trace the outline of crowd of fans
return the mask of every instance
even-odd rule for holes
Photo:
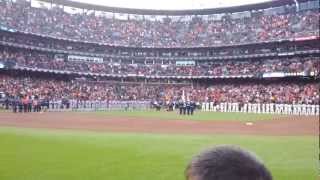
[[[64,98],[84,100],[133,100],[140,99],[138,100],[152,99],[157,93],[161,90],[157,88],[143,89],[143,87],[138,85],[127,85],[123,86],[119,85],[110,86],[104,83],[97,83],[78,81],[76,80],[68,81],[49,79],[41,79],[26,77],[18,78],[14,78],[7,76],[1,76],[0,91],[5,92],[9,96],[13,96],[13,97],[26,94],[41,97],[48,97],[51,99],[60,99]]]
[[[53,7],[49,9],[31,7],[29,2],[0,1],[0,29],[18,30],[23,33],[0,32],[0,41],[8,42],[56,50],[76,51],[90,53],[100,53],[104,55],[120,55],[116,57],[104,57],[102,62],[70,61],[65,54],[56,54],[49,49],[46,53],[34,50],[21,49],[4,46],[0,46],[0,63],[13,65],[17,68],[26,68],[78,72],[119,75],[164,76],[260,76],[266,73],[280,72],[291,73],[308,73],[313,72],[319,76],[320,58],[316,56],[269,58],[231,60],[206,60],[196,61],[194,65],[177,65],[175,59],[166,64],[160,59],[166,56],[159,51],[138,53],[133,50],[127,53],[123,50],[101,44],[120,46],[147,47],[199,47],[228,45],[272,41],[295,38],[303,38],[311,36],[319,36],[319,12],[314,10],[294,11],[288,7],[286,11],[279,14],[267,14],[262,11],[250,12],[250,17],[233,18],[230,14],[226,14],[219,20],[206,19],[200,16],[194,17],[188,21],[173,20],[169,17],[156,21],[145,19],[141,20],[131,19],[123,20],[85,13],[69,14],[59,7]],[[0,74],[0,95],[4,94],[10,98],[32,97],[31,99],[45,99],[50,100],[65,99],[88,100],[132,100],[168,102],[175,102],[186,99],[196,102],[217,102],[260,103],[313,104],[319,104],[319,88],[317,83],[288,82],[266,83],[253,82],[237,83],[220,82],[213,85],[199,86],[186,85],[127,82],[92,81],[52,77],[17,76],[13,75]],[[298,51],[302,49],[317,49],[318,45],[306,45],[298,46],[280,46],[252,48],[243,46],[235,47],[216,48],[212,50],[196,52],[194,56],[211,57],[235,55],[290,52]],[[193,57],[192,50],[185,52],[172,51],[168,57]],[[61,38],[80,41],[76,42],[60,40],[54,38]],[[147,58],[159,58],[151,59],[151,63],[145,63]],[[144,60],[136,61],[140,55]],[[37,35],[26,35],[25,33],[33,33]],[[94,42],[95,44],[83,42]],[[121,59],[122,55],[127,57]]]
[[[295,104],[319,104],[319,84],[304,84],[286,83],[284,82],[279,84],[278,83],[268,84],[256,84],[252,83],[246,84],[229,84],[215,85],[208,88],[203,88],[199,90],[192,90],[191,92],[192,96],[197,97],[201,97],[201,101],[218,102],[230,102],[253,103],[272,103]]]
[[[237,56],[250,55],[280,53],[287,53],[301,51],[312,51],[320,49],[320,45],[311,41],[306,43],[288,42],[280,45],[274,44],[264,44],[248,46],[231,46],[220,48],[219,47],[213,48],[192,50],[188,49],[170,49],[165,51],[157,49],[143,49],[117,48],[98,44],[78,42],[68,41],[45,37],[41,37],[29,34],[7,32],[5,31],[0,31],[0,40],[4,43],[13,43],[16,45],[22,45],[26,48],[47,48],[47,51],[51,51],[58,50],[67,51],[70,53],[78,52],[87,53],[93,53],[97,55],[107,55],[115,57],[128,58],[142,57],[147,58],[186,58],[209,57],[216,57]]]
[[[233,60],[207,61],[199,61],[196,65],[183,66],[174,64],[164,65],[159,62],[152,64],[134,64],[130,61],[119,63],[113,63],[107,60],[103,63],[79,61],[70,61],[66,59],[56,58],[51,54],[46,53],[46,54],[35,51],[22,51],[24,50],[12,51],[4,50],[0,52],[0,62],[10,62],[17,65],[15,67],[26,67],[35,69],[39,68],[47,70],[54,70],[91,73],[126,75],[141,75],[145,76],[147,75],[170,76],[237,76],[241,75],[258,76],[264,73],[278,72],[295,73],[299,73],[303,72],[307,73],[314,72],[317,74],[320,68],[320,57],[300,57],[268,59],[261,59],[257,60],[253,59],[238,61]]]
[[[150,47],[198,47],[237,44],[268,41],[313,36],[318,36],[319,18],[319,11],[315,10],[308,10],[296,12],[290,9],[280,14],[271,14],[269,15],[259,11],[250,13],[250,17],[234,18],[226,14],[219,20],[213,20],[205,19],[200,16],[194,17],[189,21],[174,21],[168,17],[161,21],[141,20],[130,19],[124,20],[91,14],[83,13],[71,14],[56,6],[50,9],[30,7],[30,3],[15,3],[11,1],[0,1],[0,19],[1,25],[11,29],[29,33],[33,33],[48,36],[83,41],[102,43],[119,46]]]
[[[51,100],[64,98],[68,99],[89,100],[144,100],[149,101],[156,100],[162,102],[175,101],[179,101],[183,98],[186,100],[191,100],[195,102],[214,102],[218,103],[223,102],[254,103],[285,103],[290,104],[294,103],[301,104],[319,104],[319,85],[315,83],[287,82],[259,83],[255,82],[237,83],[230,83],[224,82],[206,86],[197,86],[173,84],[128,83],[112,82],[104,81],[94,82],[86,80],[80,80],[74,79],[70,80],[62,79],[28,77],[11,76],[3,74],[0,77],[0,92],[4,93],[8,97],[19,97],[25,95],[32,97],[46,98]]]

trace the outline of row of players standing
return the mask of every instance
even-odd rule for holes
[[[182,115],[193,115],[194,113],[194,111],[196,107],[196,103],[192,101],[180,101],[178,104],[179,110],[179,114]]]
[[[173,111],[175,109],[179,109],[179,114],[182,115],[193,115],[195,110],[197,106],[197,104],[195,102],[191,101],[181,101],[183,100],[176,102],[170,102],[166,105],[168,105],[168,111]],[[157,109],[160,110],[161,104],[160,106],[159,104]]]
[[[191,101],[185,101],[181,100],[179,101],[171,101],[166,103],[165,106],[167,109],[167,111],[173,111],[174,109],[178,109],[180,115],[193,115],[196,108],[197,108],[197,104],[195,102]],[[159,101],[152,101],[150,105],[158,111],[160,111],[163,106],[164,108],[163,102]]]
[[[37,96],[20,95],[20,96],[11,97],[7,97],[4,102],[5,108],[6,109],[13,109],[11,110],[15,113],[20,112],[20,113],[35,112],[45,111],[51,107],[52,108],[61,108],[66,107],[65,108],[69,109],[70,105],[70,101],[66,99],[61,99],[60,103],[53,101],[45,97],[40,98]],[[180,100],[182,101],[168,103],[168,111],[172,111],[174,109],[179,109],[179,114],[182,115],[193,115],[197,105],[195,102],[191,101],[184,101]],[[161,104],[156,101],[152,103],[154,104],[152,105],[158,110],[162,109],[161,108]],[[76,106],[78,109],[78,106],[82,103],[79,101],[76,102]]]
[[[18,96],[7,98],[4,101],[5,108],[7,109],[11,108],[14,113],[20,112],[21,113],[35,112],[39,112],[42,110],[48,109],[49,107],[49,99],[46,98],[42,99],[41,99],[37,96],[32,97],[27,95],[20,95],[22,96]]]

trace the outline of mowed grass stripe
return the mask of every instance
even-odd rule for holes
[[[240,136],[222,135],[209,136],[197,135],[175,135],[108,133],[87,132],[60,130],[48,130],[9,128],[0,128],[0,179],[7,180],[68,180],[72,179],[83,180],[95,179],[96,180],[104,179],[117,180],[183,180],[184,168],[193,155],[202,149],[213,145],[224,144],[235,144],[255,152],[265,161],[267,166],[271,169],[274,179],[284,180],[288,179],[292,180],[313,179],[317,179],[317,157],[318,153],[317,142],[317,138],[309,136],[299,137]]]

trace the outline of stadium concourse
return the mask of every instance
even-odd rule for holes
[[[136,10],[134,14],[124,13],[122,9],[100,7],[89,12],[81,4],[62,0],[58,6],[52,2],[42,2],[42,6],[37,6],[31,1],[5,1],[0,1],[0,84],[1,102],[6,109],[21,112],[39,111],[44,108],[54,111],[66,110],[97,110],[138,108],[150,108],[150,103],[170,110],[196,103],[199,109],[204,111],[278,113],[282,114],[319,115],[319,71],[320,67],[319,20],[319,1],[300,1],[298,10],[292,1],[280,1],[236,8],[186,11],[168,11],[151,11]],[[69,13],[63,7],[65,3],[83,11]],[[119,13],[127,18],[119,18]]]

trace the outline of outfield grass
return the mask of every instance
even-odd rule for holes
[[[183,115],[179,115],[177,111],[171,112],[167,112],[150,110],[148,111],[126,111],[126,113],[123,112],[125,111],[106,111],[94,112],[97,114],[102,116],[119,117],[124,117],[147,118],[152,119],[175,120],[197,120],[204,121],[217,120],[221,120],[226,121],[224,120],[233,121],[252,121],[267,120],[271,120],[278,117],[286,117],[285,115],[265,114],[243,113],[235,113],[231,112],[227,113],[219,112],[208,112],[196,111],[194,115],[193,116]]]
[[[109,133],[88,132],[65,130],[49,130],[8,128],[0,127],[0,180],[7,180],[119,180],[183,180],[184,169],[193,154],[204,148],[214,145],[221,144],[235,144],[251,150],[257,153],[266,163],[271,170],[275,180],[313,180],[317,178],[317,168],[318,142],[317,138],[312,136],[298,137],[250,136],[212,135],[173,135]]]

